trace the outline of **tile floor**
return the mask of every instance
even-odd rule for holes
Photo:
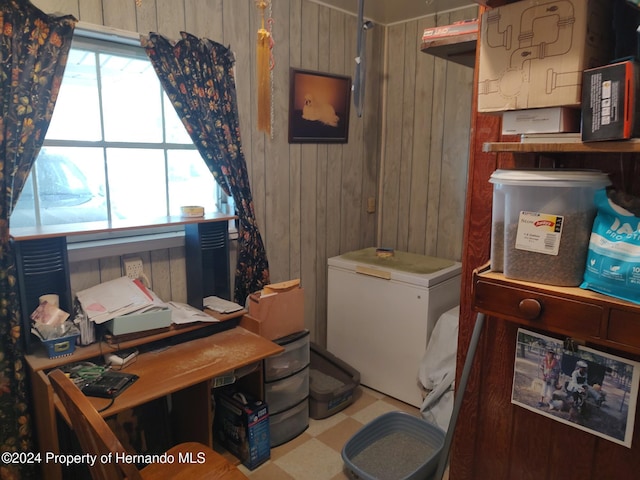
[[[271,459],[259,467],[251,471],[242,465],[238,467],[252,480],[344,480],[349,478],[344,468],[341,451],[345,443],[363,426],[384,413],[401,410],[419,416],[419,409],[362,386],[359,386],[354,393],[354,402],[342,411],[322,420],[309,419],[309,427],[299,436],[284,444],[271,450]]]

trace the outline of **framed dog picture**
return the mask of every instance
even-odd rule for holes
[[[350,98],[352,82],[351,77],[291,68],[290,75],[289,139],[289,143],[347,143],[348,139]]]

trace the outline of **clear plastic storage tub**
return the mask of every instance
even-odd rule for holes
[[[269,406],[270,413],[278,413],[289,408],[294,404],[309,396],[309,367],[307,366],[301,371],[291,376],[272,382],[265,382],[265,397]]]
[[[308,413],[309,407],[308,398],[305,398],[304,400],[285,411],[275,414],[270,415],[270,444],[272,448],[283,444],[293,439],[305,431],[309,425],[309,417]]]
[[[531,170],[496,170],[489,181],[494,184],[494,200],[491,253],[496,256],[503,255],[502,262],[497,257],[491,260],[492,269],[498,270],[501,262],[505,277],[515,279],[560,286],[578,286],[582,281],[591,231],[596,212],[594,197],[596,191],[609,185],[610,181],[606,174],[592,170],[535,169]],[[498,210],[504,205],[503,215]]]
[[[310,332],[305,330],[276,340],[277,343],[285,348],[285,351],[277,355],[272,356],[265,359],[265,381],[273,381],[290,375],[295,372],[299,371],[310,364],[309,343]]]

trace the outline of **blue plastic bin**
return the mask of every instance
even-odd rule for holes
[[[440,454],[444,445],[445,431],[421,418],[399,411],[384,414],[364,426],[348,440],[342,450],[342,457],[349,474],[354,478],[366,480],[394,479],[399,480],[424,480],[433,475],[437,468]],[[367,464],[368,459],[373,463]]]

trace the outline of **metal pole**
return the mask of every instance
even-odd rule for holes
[[[470,371],[472,366],[480,336],[484,323],[485,315],[478,312],[467,353],[460,380],[460,384],[455,398],[453,411],[446,434],[443,447],[439,457],[438,468],[434,480],[442,480],[449,458],[449,452],[459,413],[466,388]]]

